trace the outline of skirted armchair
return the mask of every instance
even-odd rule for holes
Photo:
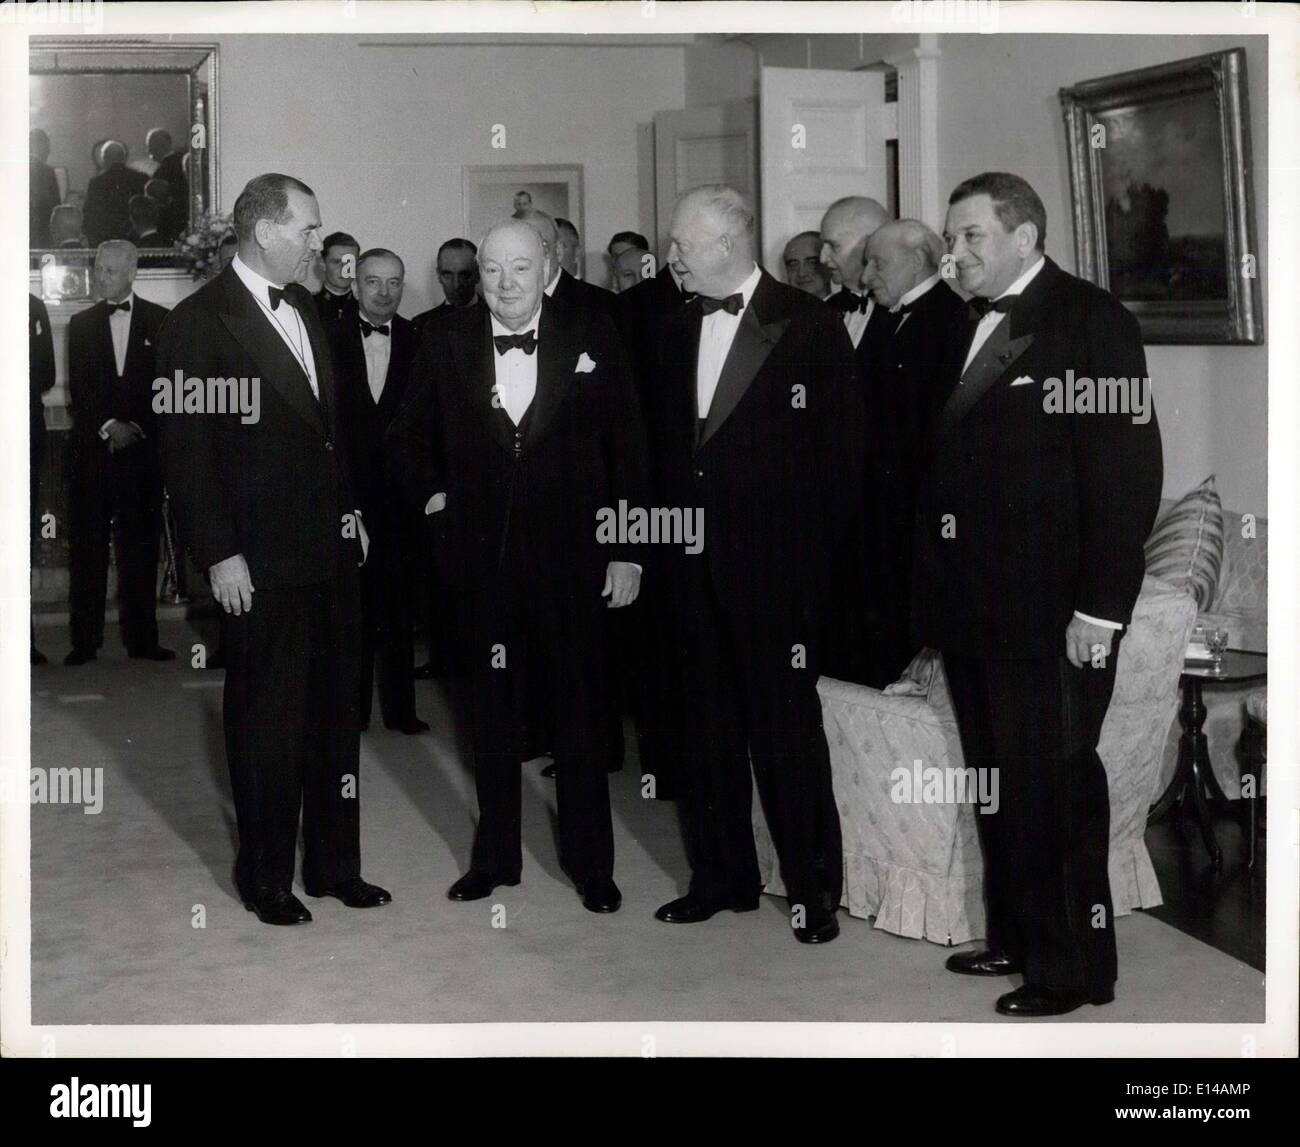
[[[955,945],[983,936],[982,864],[973,803],[911,799],[920,768],[946,770],[963,768],[960,741],[940,658],[927,651],[917,657],[901,682],[884,692],[824,677],[818,684],[843,835],[844,905],[852,916],[875,919],[875,927],[902,936]],[[1099,749],[1109,780],[1111,804],[1110,883],[1116,915],[1161,904],[1160,892],[1143,837],[1149,805],[1155,799],[1162,752],[1178,702],[1178,682],[1186,646],[1197,612],[1191,595],[1147,577],[1135,608],[1131,627],[1121,644],[1114,696],[1103,727]],[[785,894],[756,791],[753,818],[761,872],[769,893]]]

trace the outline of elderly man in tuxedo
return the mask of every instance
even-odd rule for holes
[[[600,314],[570,307],[543,294],[549,261],[533,226],[513,219],[492,227],[479,247],[485,307],[475,307],[434,327],[422,344],[413,369],[414,391],[388,431],[398,473],[415,506],[430,517],[442,575],[464,592],[464,653],[469,672],[479,817],[469,869],[448,891],[454,901],[480,900],[498,886],[518,884],[521,873],[520,717],[532,693],[552,717],[561,862],[591,912],[614,912],[622,901],[613,877],[614,850],[604,755],[604,728],[608,711],[605,613],[635,601],[640,581],[640,543],[602,538],[596,528],[601,510],[646,504],[644,442],[633,384],[614,326]]]
[[[880,315],[864,379],[867,405],[869,509],[875,517],[868,521],[867,578],[870,589],[865,683],[880,689],[896,680],[917,652],[910,635],[912,543],[917,495],[931,423],[954,381],[954,359],[964,351],[968,306],[944,280],[939,270],[945,251],[943,240],[924,223],[907,219],[884,224],[868,238],[864,282]]]
[[[842,885],[841,836],[817,689],[833,551],[855,527],[861,494],[863,415],[848,336],[836,313],[811,296],[775,280],[755,264],[754,212],[734,189],[714,184],[686,192],[672,211],[669,259],[684,288],[698,296],[664,320],[656,419],[663,504],[702,509],[705,533],[700,553],[668,551],[686,708],[680,802],[692,872],[688,893],[658,909],[658,919],[673,923],[701,922],[723,910],[755,910],[761,888],[751,825],[751,795],[755,779],[788,890],[794,935],[807,944],[834,940]]]
[[[291,176],[272,173],[252,178],[236,200],[233,213],[239,251],[224,271],[176,306],[162,331],[157,372],[164,378],[247,379],[257,400],[251,414],[218,400],[171,411],[160,416],[165,474],[179,529],[220,606],[226,670],[224,713],[226,748],[240,838],[235,880],[244,905],[268,925],[293,925],[311,921],[311,914],[291,890],[301,808],[304,846],[303,885],[309,896],[333,896],[352,909],[388,904],[390,895],[360,875],[358,679],[361,638],[359,570],[369,543],[342,441],[341,403],[326,330],[303,282],[321,248],[319,207],[311,188]]]
[[[976,816],[984,858],[988,948],[949,957],[950,971],[980,976],[1024,975],[1024,984],[998,999],[997,1012],[1013,1016],[1055,1016],[1113,999],[1117,962],[1108,874],[1109,808],[1106,774],[1096,750],[1124,637],[1144,574],[1143,545],[1156,514],[1162,483],[1162,456],[1138,322],[1112,294],[1062,271],[1044,252],[1046,217],[1039,195],[1017,175],[993,172],[967,179],[950,194],[945,234],[961,288],[973,296],[968,332],[931,439],[928,470],[919,493],[915,601],[918,640],[942,653],[968,768],[997,769],[1001,805],[995,813]],[[1068,380],[1125,380],[1146,393],[1142,411],[1104,401],[1097,410],[1065,412],[1050,396]]]
[[[167,309],[134,295],[137,249],[124,239],[101,243],[95,257],[94,282],[101,301],[70,319],[68,337],[69,395],[74,424],[71,440],[70,621],[72,648],[63,663],[72,667],[94,659],[103,639],[110,530],[116,552],[121,629],[131,659],[171,660],[175,654],[159,645],[156,617],[158,553],[161,534],[162,481],[152,403],[156,345]]]
[[[369,728],[376,660],[381,713],[385,726],[410,735],[429,730],[415,712],[412,624],[408,600],[413,538],[389,474],[384,436],[405,396],[417,340],[410,322],[397,314],[404,288],[404,263],[393,251],[377,247],[358,256],[354,284],[358,305],[358,316],[330,324],[331,345],[338,379],[343,440],[373,548],[362,570],[363,629],[360,716],[361,729]]]

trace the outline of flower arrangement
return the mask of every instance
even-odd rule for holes
[[[234,233],[231,214],[204,213],[200,217],[197,228],[177,239],[174,245],[179,254],[190,263],[191,272],[196,279],[205,277],[217,268],[220,248],[223,240]]]

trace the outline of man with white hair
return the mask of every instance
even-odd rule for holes
[[[868,437],[868,568],[869,601],[865,683],[878,689],[897,680],[917,650],[909,637],[913,535],[918,485],[924,472],[928,428],[947,398],[967,333],[967,306],[942,278],[940,268],[945,249],[942,238],[918,220],[906,219],[884,224],[867,241],[864,281],[879,312],[880,330],[871,343],[865,379]]]
[[[842,886],[841,835],[817,688],[834,553],[860,518],[864,410],[855,381],[851,343],[838,316],[815,297],[774,280],[755,263],[754,212],[738,192],[721,184],[691,189],[680,198],[671,217],[669,260],[684,289],[697,297],[663,320],[661,380],[654,390],[659,497],[663,504],[702,510],[705,533],[697,553],[666,549],[685,704],[679,800],[693,875],[686,895],[659,908],[658,920],[694,924],[723,911],[753,911],[762,888],[751,827],[751,792],[756,780],[789,895],[793,933],[805,944],[834,940]]]
[[[101,173],[91,178],[87,186],[84,208],[84,228],[89,244],[96,246],[109,239],[128,238],[132,232],[128,206],[131,196],[143,193],[149,177],[126,166],[127,149],[120,141],[108,140],[102,147],[100,154],[104,169]]]
[[[590,912],[615,912],[622,898],[613,878],[614,851],[605,754],[609,677],[606,658],[607,609],[629,606],[639,594],[643,545],[626,537],[603,538],[597,527],[602,510],[647,504],[644,436],[632,379],[614,325],[599,314],[562,305],[543,293],[549,267],[542,239],[531,223],[510,219],[493,226],[478,247],[484,306],[464,309],[429,327],[411,369],[411,396],[395,416],[387,436],[395,473],[414,510],[429,519],[439,575],[459,596],[464,664],[468,667],[479,816],[469,868],[447,893],[455,901],[479,900],[521,879],[521,717],[530,706],[550,714],[556,774],[561,864]]]

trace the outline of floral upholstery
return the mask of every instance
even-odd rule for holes
[[[912,692],[886,692],[825,678],[818,682],[843,837],[844,904],[852,916],[875,919],[875,926],[895,934],[945,944],[960,944],[983,934],[982,863],[975,825],[976,811],[968,804],[900,803],[891,798],[894,770],[920,759],[927,767],[962,768],[961,746],[940,659],[930,661],[928,687]],[[1191,596],[1148,578],[1135,609],[1132,629],[1122,642],[1114,697],[1103,728],[1100,750],[1111,784],[1110,880],[1116,915],[1161,904],[1158,885],[1142,838],[1147,813],[1154,796],[1162,743],[1178,699],[1177,684],[1186,643],[1196,615]],[[756,794],[753,817],[761,872],[769,893],[785,893]]]

